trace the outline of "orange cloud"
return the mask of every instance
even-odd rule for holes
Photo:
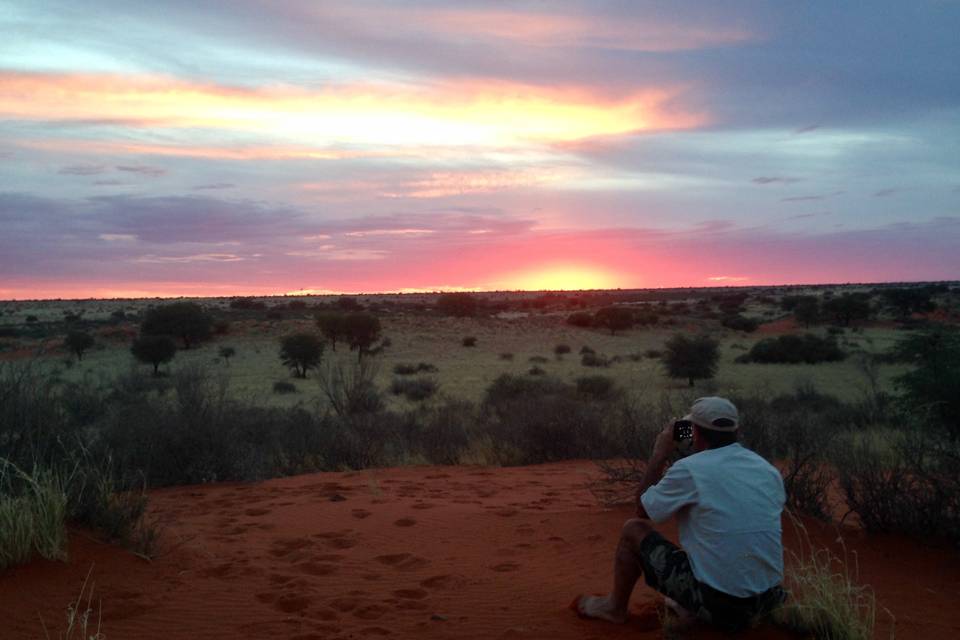
[[[580,88],[547,88],[511,83],[472,80],[429,86],[369,84],[342,85],[314,92],[287,86],[251,89],[191,83],[153,76],[70,75],[8,72],[0,74],[0,117],[115,124],[227,129],[303,141],[302,147],[326,147],[339,144],[382,146],[509,146],[527,143],[552,143],[641,131],[696,127],[706,120],[701,114],[679,112],[669,104],[680,93],[677,87],[645,88],[623,98],[600,97]]]

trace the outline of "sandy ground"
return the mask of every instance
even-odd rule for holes
[[[55,638],[66,608],[91,568],[97,600],[102,602],[103,630],[108,639],[282,638],[300,640],[362,638],[659,638],[662,630],[648,630],[637,616],[624,626],[578,619],[566,606],[578,592],[605,592],[610,578],[612,553],[622,522],[631,515],[629,508],[601,509],[584,485],[596,468],[587,461],[518,468],[414,467],[358,472],[313,474],[250,485],[222,484],[153,491],[153,515],[165,523],[163,553],[151,563],[75,532],[71,537],[69,563],[36,561],[0,575],[0,612],[3,638],[42,638],[41,616]],[[960,638],[960,557],[952,550],[889,536],[866,537],[852,529],[843,533],[848,552],[858,560],[862,580],[874,587],[879,605],[891,611],[899,638]],[[807,522],[815,543],[836,548],[837,530]],[[891,616],[880,610],[876,637],[890,638]],[[654,601],[654,594],[641,585],[634,597],[634,610]],[[745,638],[789,637],[769,627],[746,633]],[[792,525],[785,524],[785,539],[790,550],[801,547]],[[725,637],[699,628],[685,637]],[[664,526],[664,534],[676,539],[675,526]]]

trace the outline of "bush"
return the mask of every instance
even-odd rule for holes
[[[574,312],[568,316],[566,321],[568,325],[584,328],[588,328],[593,326],[594,318],[589,312]]]
[[[456,292],[440,294],[437,300],[436,305],[437,310],[444,315],[458,317],[471,317],[477,314],[479,303],[478,299],[474,296],[467,293]]]
[[[160,306],[149,309],[146,313],[140,329],[142,336],[173,336],[182,339],[184,349],[189,349],[193,344],[207,339],[211,336],[212,328],[212,319],[197,303],[185,302],[180,302]]]
[[[539,364],[543,364],[549,361],[546,357],[538,355],[533,356],[529,357],[528,361],[532,363]]]
[[[571,353],[571,347],[566,344],[557,344],[553,350],[557,360],[562,360],[563,355]]]
[[[576,381],[576,387],[577,391],[580,395],[599,400],[607,399],[613,396],[616,390],[616,385],[611,377],[599,375],[579,377]]]
[[[759,324],[756,320],[751,319],[741,315],[731,315],[723,318],[721,322],[723,326],[737,331],[752,332],[758,328]]]
[[[837,361],[844,359],[846,355],[840,348],[832,337],[822,338],[813,334],[787,335],[764,339],[756,343],[747,354],[739,357],[736,361],[763,363],[803,363],[812,364]]]
[[[460,400],[449,400],[424,416],[416,437],[416,444],[430,462],[436,464],[452,465],[458,463],[462,452],[469,447],[475,427],[476,417],[476,409],[473,404]]]
[[[78,361],[82,360],[84,352],[94,345],[94,338],[86,332],[80,331],[70,331],[67,335],[64,342],[65,346],[76,355]]]
[[[467,347],[475,347],[477,343],[477,338],[472,336],[468,336],[463,338],[461,342],[462,346]]]
[[[419,378],[415,379],[399,378],[394,378],[391,387],[391,392],[395,395],[404,395],[409,401],[421,402],[430,398],[437,393],[439,386],[435,379],[429,378]]]
[[[287,381],[276,381],[273,385],[273,393],[278,394],[286,394],[293,393],[297,392],[297,388],[295,384],[291,382]]]
[[[654,349],[649,349],[644,352],[644,356],[650,359],[658,359],[662,357],[664,353],[660,350]]]
[[[412,375],[418,373],[436,373],[438,370],[436,366],[429,363],[421,362],[416,365],[408,364],[396,364],[393,370],[394,374],[399,375]]]
[[[46,559],[55,560],[65,559],[67,538],[66,529],[67,502],[62,480],[59,475],[48,469],[34,468],[32,475],[26,473],[5,460],[0,459],[0,571],[28,561],[35,553]]]
[[[595,350],[590,347],[586,345],[585,345],[583,346],[582,346],[579,352],[581,355],[588,354],[595,354]]]
[[[505,352],[498,355],[500,360],[508,361],[512,361],[514,358],[514,354],[509,352]]]
[[[539,366],[535,366],[528,370],[529,375],[537,376],[541,376],[546,375],[546,371]]]
[[[595,314],[593,322],[594,326],[606,328],[610,331],[611,335],[615,335],[617,331],[621,331],[631,328],[634,324],[634,314],[629,308],[623,307],[612,306],[600,309]]]
[[[134,341],[131,347],[131,352],[137,360],[154,365],[153,376],[159,376],[159,365],[166,363],[172,360],[176,353],[176,346],[174,342],[170,337],[163,335],[144,335]]]
[[[610,366],[610,361],[605,356],[597,354],[591,351],[583,354],[581,358],[581,365],[589,367],[606,367]]]
[[[887,359],[910,364],[913,368],[895,379],[895,384],[901,392],[900,402],[907,414],[923,417],[928,421],[945,425],[952,439],[960,439],[960,332],[943,326],[937,326],[931,329],[915,333],[899,340]]]

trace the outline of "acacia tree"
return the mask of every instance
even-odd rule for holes
[[[867,319],[870,315],[871,311],[869,295],[862,293],[850,293],[829,300],[823,303],[822,309],[826,313],[832,315],[837,323],[847,327],[854,321]]]
[[[288,336],[281,339],[281,348],[279,354],[283,364],[293,369],[295,376],[299,378],[306,378],[308,369],[317,367],[321,361],[324,345],[317,337],[311,334],[302,333]]]
[[[73,352],[77,357],[78,361],[82,360],[83,353],[94,345],[94,340],[92,336],[82,331],[70,331],[67,335],[64,342],[65,346]]]
[[[182,340],[184,349],[189,349],[191,345],[209,338],[212,332],[212,319],[199,304],[188,302],[181,302],[156,307],[147,311],[141,326],[141,335],[155,335],[176,336]]]
[[[940,325],[921,332],[912,333],[898,342],[891,353],[892,359],[912,365],[912,369],[896,378],[894,383],[902,392],[901,401],[910,413],[945,426],[954,440],[960,439],[960,334],[957,330]]]
[[[134,341],[131,347],[131,352],[137,360],[146,363],[152,364],[154,368],[153,375],[159,376],[158,366],[162,364],[172,360],[176,352],[176,345],[172,338],[168,336],[158,335],[144,335]]]
[[[610,330],[611,335],[615,335],[615,332],[628,329],[634,325],[634,317],[633,313],[629,308],[612,306],[603,308],[597,311],[594,317],[594,323],[596,326],[603,327]]]
[[[663,361],[667,369],[668,375],[673,378],[687,379],[690,387],[694,386],[695,379],[708,379],[713,377],[716,373],[719,356],[719,342],[705,334],[693,337],[678,333],[671,337],[666,343]]]
[[[321,332],[328,341],[330,341],[332,349],[336,352],[336,343],[338,339],[344,339],[347,337],[346,326],[346,316],[340,313],[328,312],[316,315],[316,323]]]
[[[380,339],[382,330],[379,318],[373,315],[365,313],[357,313],[347,316],[344,323],[346,334],[346,339],[350,346],[350,350],[358,350],[358,360],[371,351],[371,346]]]

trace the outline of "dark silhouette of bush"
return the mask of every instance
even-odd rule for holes
[[[437,381],[431,378],[422,377],[413,379],[403,378],[394,378],[392,382],[390,390],[395,395],[404,395],[409,401],[421,402],[434,396],[437,392],[439,388]]]
[[[914,313],[926,313],[934,310],[937,306],[931,298],[936,294],[944,291],[936,286],[920,286],[916,287],[885,289],[881,290],[880,295],[886,306],[894,310],[898,317],[905,318]]]
[[[131,347],[131,352],[137,360],[154,366],[153,375],[159,376],[159,365],[171,361],[176,353],[176,345],[171,337],[163,335],[143,335],[134,341]]]
[[[64,345],[77,356],[78,361],[82,361],[83,353],[93,346],[95,342],[93,337],[87,333],[82,331],[70,331],[67,335],[64,341]]]
[[[351,312],[356,312],[362,310],[362,306],[356,298],[349,296],[340,296],[336,303],[338,307],[344,311]]]
[[[528,370],[528,374],[535,376],[541,376],[546,375],[546,371],[542,368],[538,366],[534,366]]]
[[[708,379],[713,377],[716,373],[719,356],[719,343],[709,336],[705,334],[693,337],[678,333],[673,335],[665,344],[665,353],[663,359],[669,377],[687,379],[692,388],[696,379]]]
[[[529,362],[537,364],[543,364],[549,361],[546,357],[538,355],[528,357]]]
[[[308,370],[317,367],[321,360],[323,352],[323,343],[313,334],[300,333],[287,336],[281,339],[281,346],[279,355],[284,365],[290,367],[298,378],[306,378]]]
[[[604,355],[599,355],[592,351],[583,353],[581,357],[581,365],[589,367],[606,367],[610,366],[610,362]]]
[[[915,332],[899,340],[887,359],[912,365],[912,369],[896,378],[894,383],[901,392],[900,401],[905,411],[921,421],[942,424],[954,439],[960,439],[960,331],[942,324],[929,329]]]
[[[659,315],[651,310],[643,309],[635,312],[634,315],[634,323],[645,327],[654,325],[659,322]]]
[[[590,313],[578,311],[573,313],[568,316],[566,321],[568,325],[584,328],[592,327],[594,323],[594,317]]]
[[[585,345],[583,346],[582,346],[579,352],[581,355],[588,354],[595,354],[595,350],[590,347],[586,345]]]
[[[801,363],[812,364],[823,362],[831,362],[843,360],[846,356],[845,352],[840,348],[833,337],[822,337],[812,334],[786,335],[764,339],[754,344],[749,352],[737,358],[737,362],[752,362],[764,364],[774,363],[797,364]]]
[[[752,332],[756,330],[759,325],[759,322],[753,319],[740,315],[731,315],[723,318],[721,322],[723,326],[737,331]]]
[[[229,359],[236,354],[236,348],[229,346],[224,346],[219,349],[218,354],[229,365]]]
[[[508,361],[512,361],[514,358],[514,353],[505,352],[498,355],[500,360]]]
[[[595,313],[593,324],[598,327],[602,327],[609,330],[611,335],[615,335],[617,331],[622,331],[631,328],[634,324],[634,314],[629,308],[623,307],[612,306],[600,309]]]
[[[184,349],[189,349],[193,344],[210,338],[212,331],[212,319],[198,304],[189,302],[180,302],[160,306],[149,309],[146,313],[140,329],[141,335],[161,336],[173,336],[178,338],[182,341]]]
[[[655,349],[649,349],[644,352],[644,356],[650,359],[660,359],[663,355],[663,351]]]
[[[266,310],[266,305],[264,302],[255,300],[250,298],[236,298],[231,300],[229,305],[231,309],[244,310]]]
[[[276,381],[273,385],[273,392],[276,394],[285,394],[294,393],[298,390],[294,383],[287,381]]]
[[[474,296],[468,293],[458,292],[452,293],[444,293],[439,295],[436,302],[436,308],[438,312],[446,316],[461,317],[472,317],[476,315],[480,305],[480,301]]]
[[[554,353],[557,360],[562,360],[563,355],[571,353],[571,347],[566,344],[557,344],[554,348]]]
[[[607,376],[597,375],[579,377],[575,380],[577,392],[581,395],[589,397],[593,399],[602,400],[611,398],[617,390],[616,384],[613,379]]]
[[[473,336],[468,336],[463,338],[461,342],[462,346],[467,347],[475,347],[477,343],[477,338]]]

